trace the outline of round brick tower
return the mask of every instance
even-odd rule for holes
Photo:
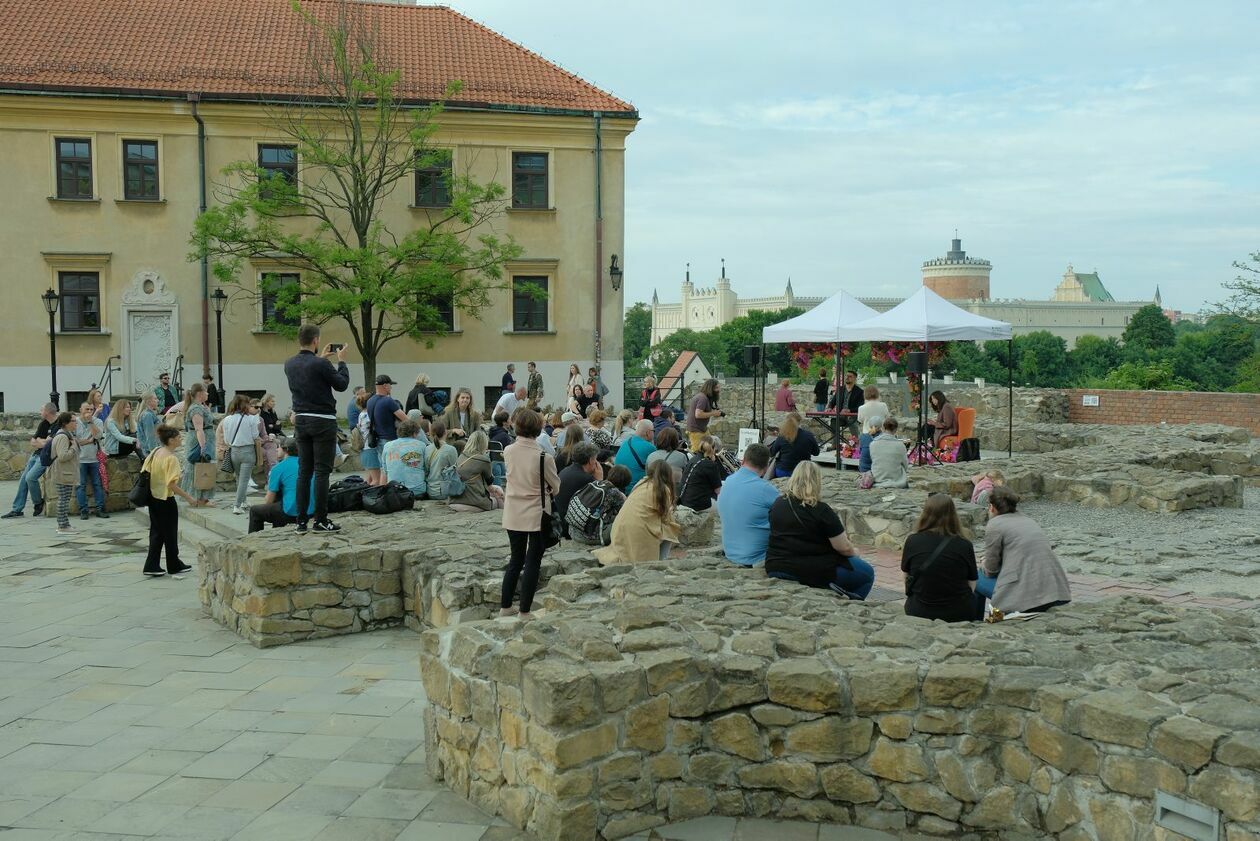
[[[948,253],[944,257],[925,261],[922,266],[922,278],[923,284],[945,298],[953,300],[990,300],[990,274],[992,269],[990,261],[968,257],[961,247],[961,239],[955,238]]]

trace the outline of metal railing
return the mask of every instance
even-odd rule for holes
[[[98,381],[93,383],[91,387],[100,390],[104,399],[108,402],[112,402],[112,376],[114,372],[121,372],[121,367],[115,367],[114,362],[116,361],[121,362],[121,356],[117,355],[108,357]]]

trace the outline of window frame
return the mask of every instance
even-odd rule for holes
[[[271,180],[278,173],[282,173],[286,181],[295,188],[298,186],[298,173],[299,161],[297,144],[293,143],[263,140],[257,140],[256,145],[256,167],[267,172],[266,177],[259,179],[265,183]],[[292,152],[293,159],[291,165],[277,165],[265,163],[263,159],[264,150],[277,150],[286,148]]]
[[[76,135],[54,135],[52,136],[53,152],[53,198],[65,201],[92,201],[98,198],[96,183],[95,150],[95,136],[90,134]],[[61,170],[63,162],[87,166],[87,177],[89,194],[63,195],[62,190],[62,179]],[[63,142],[87,144],[87,157],[83,158],[76,155],[64,158],[61,153],[61,146]],[[83,176],[77,173],[74,177],[77,181]]]
[[[454,293],[442,295],[430,295],[418,294],[419,302],[424,303],[426,299],[437,304],[440,314],[443,310],[440,305],[445,302],[450,313],[449,319],[441,333],[448,334],[461,332],[459,317],[459,311],[454,304]],[[438,330],[420,327],[420,332],[424,333],[439,334]]]
[[[276,297],[274,293],[267,293],[263,289],[267,276],[273,276],[279,279],[279,285],[301,284],[301,272],[292,270],[286,271],[266,270],[259,271],[258,278],[259,302],[259,324],[261,332],[278,332],[272,324],[285,327],[300,327],[302,322],[301,316],[294,316],[290,322],[289,316],[280,317],[276,310]],[[270,308],[272,318],[268,320],[268,312]],[[291,281],[285,282],[284,278],[291,278]]]
[[[56,274],[59,299],[58,312],[58,331],[64,334],[97,334],[103,331],[102,317],[103,305],[101,289],[101,272],[76,268],[74,269],[59,269]],[[78,299],[95,297],[96,304],[95,311],[96,326],[88,327],[82,326],[82,315],[86,310],[80,306],[78,310],[80,322],[79,326],[67,326],[66,316],[69,312],[68,301],[72,298]],[[94,293],[78,290],[69,294],[66,289],[67,278],[85,279],[91,277],[95,283]]]
[[[552,185],[553,161],[553,151],[549,149],[511,149],[509,155],[511,182],[510,208],[514,210],[536,211],[553,209],[552,201],[553,189]],[[533,179],[540,179],[543,191],[542,204],[531,201],[525,204],[518,201],[517,184],[518,174]],[[544,158],[545,166],[541,173],[527,171],[518,173],[518,156],[540,155]],[[530,193],[536,188],[531,180]]]
[[[445,152],[448,165],[422,168],[413,166],[413,184],[412,207],[420,209],[445,209],[451,207],[452,192],[451,187],[454,171],[454,150],[440,147],[425,150],[431,152]],[[430,183],[426,192],[432,195],[434,199],[422,198],[422,178],[432,178],[434,182],[444,177],[445,182],[439,186],[444,195],[445,201],[438,201],[442,196],[437,185]]]
[[[159,138],[151,137],[123,137],[121,141],[121,164],[120,171],[122,200],[140,202],[159,202],[163,200],[162,165],[162,146]],[[152,144],[154,155],[152,161],[154,171],[153,178],[154,195],[132,195],[129,191],[129,171],[132,166],[144,167],[145,163],[139,161],[132,163],[128,157],[128,148],[129,144]]]
[[[550,273],[542,274],[532,274],[518,273],[514,271],[511,275],[511,303],[511,332],[518,334],[548,334],[554,332],[552,321],[551,302],[555,293],[552,287],[554,275]],[[537,315],[539,306],[545,323],[540,327],[523,326],[520,317],[519,319],[521,302],[528,302],[533,315]],[[527,282],[543,287],[548,296],[540,301],[517,291],[517,282]]]

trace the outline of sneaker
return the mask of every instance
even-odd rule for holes
[[[189,572],[194,568],[191,565],[181,564],[178,566],[168,570],[169,574],[173,576],[180,575]]]
[[[298,521],[296,524],[296,533],[300,535],[304,535],[308,533],[308,527],[306,521]]]
[[[87,521],[90,517],[90,513],[86,511],[82,511],[79,516],[80,520]]]
[[[254,491],[260,490],[254,479],[250,479],[248,486],[249,490]]]
[[[341,527],[328,519],[316,521],[313,525],[313,531],[317,532],[330,533],[341,531]]]
[[[60,527],[57,528],[57,533],[63,535],[71,535],[76,534],[76,531],[71,527],[68,526],[64,528]]]
[[[143,570],[143,574],[148,577],[156,578],[157,577],[161,577],[165,575],[165,571],[160,569],[153,571],[147,570]]]
[[[19,518],[24,516],[24,512],[19,510],[12,510],[4,515],[0,515],[0,519],[8,519]]]
[[[45,510],[45,502],[40,502],[35,504],[33,514],[33,516],[37,517],[42,516]]]
[[[856,595],[845,590],[833,581],[828,586],[834,593],[843,598],[849,600],[859,600]]]
[[[111,518],[109,514],[102,510],[96,511],[96,516],[102,519],[106,519]]]
[[[232,513],[236,515],[240,515],[245,513],[244,508],[240,506],[233,506]]]

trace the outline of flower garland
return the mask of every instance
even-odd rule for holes
[[[829,360],[834,360],[837,347],[836,343],[812,342],[791,342],[789,346],[789,354],[798,367],[803,372],[807,371],[814,360],[819,357]],[[839,348],[839,357],[844,360],[853,354],[854,346],[848,343],[840,343]]]
[[[922,375],[915,373],[907,373],[907,383],[911,397],[910,402],[910,409],[917,414],[922,404],[922,390],[923,388]]]
[[[925,342],[904,342],[878,341],[871,343],[871,357],[873,362],[877,364],[901,364],[905,356],[912,351],[922,351],[927,350],[929,365],[937,365],[944,361],[947,353],[947,345],[942,342],[932,343],[929,348]]]
[[[841,445],[839,449],[841,458],[855,458],[860,456],[860,450],[858,440],[850,433],[841,433]]]

